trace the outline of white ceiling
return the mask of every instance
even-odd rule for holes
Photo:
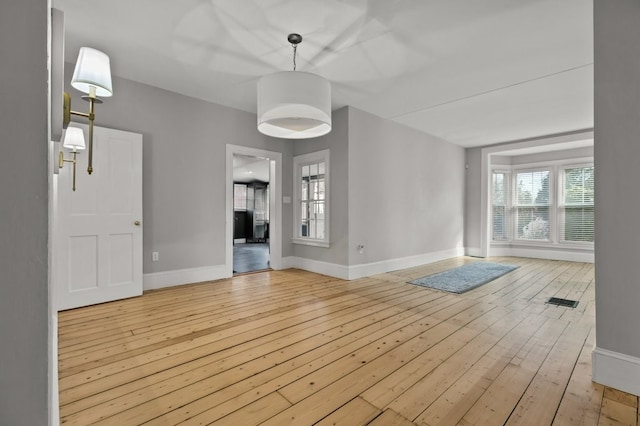
[[[270,182],[270,171],[269,169],[270,161],[266,159],[255,157],[239,155],[233,155],[233,182],[242,182],[247,183],[255,181]]]
[[[477,146],[589,128],[593,127],[593,0],[170,0],[53,0],[53,6],[65,12],[67,62],[75,62],[79,46],[92,46],[110,54],[114,75],[250,112],[256,111],[256,81],[262,75],[292,68],[292,49],[285,37],[294,31],[305,38],[298,48],[297,69],[322,75],[332,83],[333,110],[348,105],[423,131],[465,147]]]

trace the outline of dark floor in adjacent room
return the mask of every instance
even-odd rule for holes
[[[243,273],[268,269],[270,268],[269,261],[269,245],[266,243],[244,243],[240,244],[234,244],[233,249],[233,273]]]

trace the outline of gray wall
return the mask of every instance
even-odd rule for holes
[[[464,150],[403,126],[351,108],[344,108],[333,113],[333,131],[324,137],[308,140],[292,141],[269,138],[257,133],[254,115],[128,80],[114,77],[114,95],[96,108],[97,125],[144,134],[143,179],[144,272],[148,273],[225,264],[225,145],[229,143],[283,153],[283,196],[293,196],[292,167],[293,156],[328,148],[331,152],[331,248],[324,248],[291,244],[293,204],[283,204],[282,257],[294,256],[341,265],[358,264],[422,254],[451,249],[462,245],[464,177]],[[83,111],[87,108],[78,91],[68,88],[74,64],[65,64],[65,83],[72,96],[73,109]],[[349,259],[355,252],[355,244],[366,244],[365,254]],[[354,188],[366,197],[349,202],[350,188]],[[389,235],[372,236],[371,229],[380,229],[382,222]],[[150,262],[152,250],[160,252],[160,261]],[[81,173],[78,184],[91,177]],[[350,245],[350,236],[358,239]]]
[[[595,112],[596,226],[595,265],[596,275],[596,341],[597,347],[640,358],[640,280],[638,272],[640,261],[640,232],[638,217],[640,209],[640,169],[637,164],[640,159],[640,42],[640,2],[636,0],[621,0],[613,1],[595,0]]]
[[[96,107],[96,125],[109,127],[143,134],[143,182],[144,272],[148,273],[225,264],[225,173],[226,143],[283,153],[283,195],[292,195],[292,142],[264,136],[256,130],[256,115],[207,102],[129,80],[115,77],[113,83],[115,95]],[[291,204],[284,204],[283,209],[283,257],[291,255]],[[80,99],[81,93],[69,87],[74,65],[67,63],[65,69],[67,90],[72,94],[72,110],[86,111],[88,104]],[[160,261],[151,262],[151,251],[159,251]],[[79,176],[78,186],[89,177],[84,173]],[[113,64],[113,74],[117,73],[117,64]]]
[[[481,244],[481,233],[483,225],[481,219],[481,148],[471,148],[465,150],[466,171],[465,178],[466,192],[465,190],[464,239],[464,246],[471,249],[480,250]]]
[[[437,252],[463,247],[463,228],[465,181],[465,149],[410,128],[350,107],[349,112],[349,254],[349,265],[356,265]],[[355,248],[360,244],[365,246],[364,254],[359,254]]]
[[[349,128],[348,113],[349,108],[345,107],[332,113],[332,129],[330,133],[322,137],[305,140],[293,141],[294,156],[301,155],[325,149],[330,149],[330,248],[324,248],[297,244],[293,244],[293,254],[298,257],[341,265],[348,265],[347,253],[348,247],[348,187],[346,183],[349,177],[348,170],[348,148],[349,144],[348,137]],[[293,226],[289,220],[284,226],[293,230]]]
[[[40,0],[22,0],[0,2],[0,97],[1,101],[0,124],[4,165],[0,169],[0,268],[2,275],[0,287],[0,425],[46,425],[48,421],[48,254],[48,214],[47,45],[47,2]]]

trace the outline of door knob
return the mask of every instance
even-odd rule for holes
[[[141,224],[142,223],[138,220],[137,219],[134,223],[135,226],[140,226]]]

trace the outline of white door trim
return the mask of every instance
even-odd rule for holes
[[[273,269],[282,269],[282,153],[235,145],[227,144],[226,149],[226,211],[225,268],[227,276],[233,276],[233,225],[234,221],[233,208],[233,155],[241,155],[269,159],[271,175],[269,184],[270,188],[270,219],[269,228],[270,250],[270,264]]]

